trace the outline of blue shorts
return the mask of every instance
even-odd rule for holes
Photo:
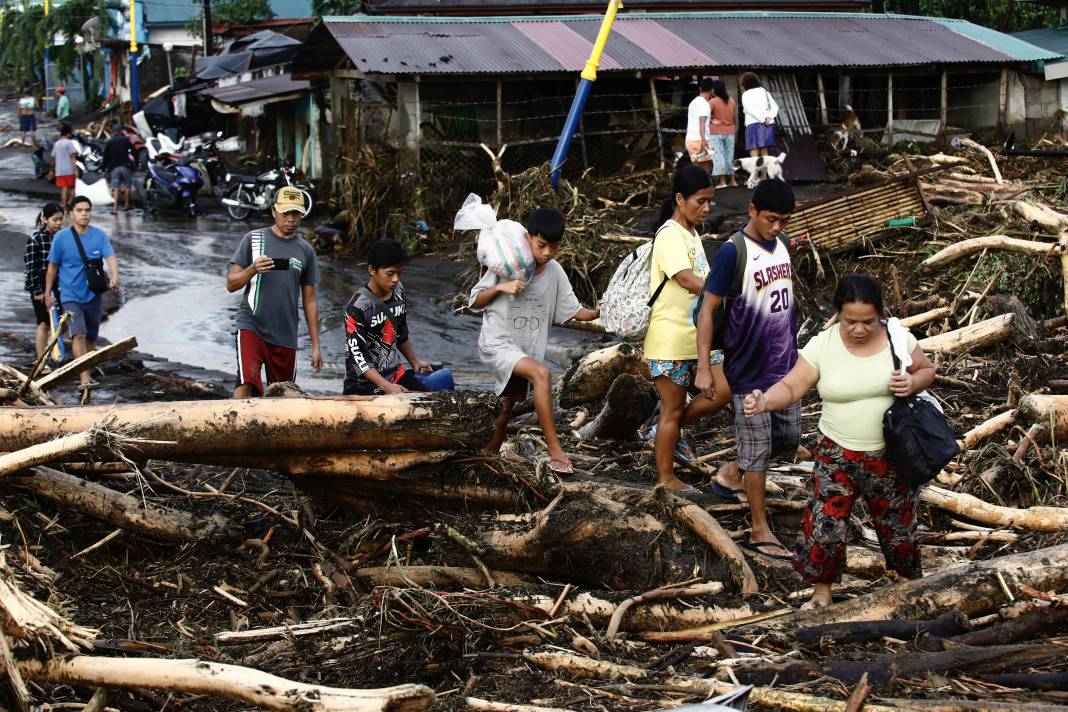
[[[88,342],[95,343],[98,336],[102,313],[102,297],[98,295],[88,303],[72,302],[66,302],[62,303],[63,311],[70,314],[69,328],[71,336],[85,335]]]
[[[666,376],[675,384],[683,388],[690,389],[693,385],[697,369],[697,359],[691,360],[649,360],[651,375],[654,380],[660,376]],[[710,365],[722,364],[724,359],[722,351],[714,350],[711,354],[709,360]]]
[[[35,114],[23,115],[19,114],[19,120],[20,132],[24,133],[36,131],[37,127],[36,118]]]

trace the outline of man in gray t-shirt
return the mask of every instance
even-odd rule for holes
[[[295,233],[308,209],[305,194],[297,188],[283,187],[276,195],[272,213],[275,221],[273,226],[250,232],[243,237],[231,260],[226,289],[231,292],[244,288],[244,297],[236,315],[238,374],[238,384],[233,397],[244,398],[264,394],[261,369],[266,369],[267,383],[295,380],[298,324],[298,302],[302,302],[312,347],[311,364],[315,373],[321,369],[322,361],[319,344],[318,311],[315,285],[320,281],[315,249]]]
[[[61,192],[60,202],[65,211],[70,211],[69,201],[75,197],[77,147],[72,138],[72,126],[68,123],[62,123],[60,129],[61,137],[53,146],[51,168],[49,179],[54,179]]]

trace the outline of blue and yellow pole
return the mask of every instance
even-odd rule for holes
[[[132,112],[136,113],[140,111],[138,65],[137,23],[135,0],[129,0],[130,28],[130,84],[132,108]]]
[[[50,47],[53,39],[49,33],[44,51],[44,84],[45,88],[44,97],[44,109],[47,111],[51,106],[51,96],[49,84]],[[49,0],[44,0],[44,14],[47,19],[50,13],[50,4]]]
[[[622,0],[609,0],[609,5],[587,63],[581,74],[581,79],[564,125],[550,164],[552,186],[557,185],[561,168],[565,160],[591,90],[593,83],[596,79],[600,60],[611,31],[618,10],[622,8]]]

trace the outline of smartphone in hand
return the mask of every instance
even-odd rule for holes
[[[273,258],[273,270],[288,270],[290,267],[290,263],[288,258]]]

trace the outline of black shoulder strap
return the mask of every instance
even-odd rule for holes
[[[895,372],[899,371],[901,367],[901,362],[894,349],[892,339],[888,327],[884,322],[884,327],[886,331],[894,369]]]
[[[386,316],[386,320],[392,322],[392,315],[387,305],[375,294],[365,286],[363,286],[358,290],[361,295],[366,297],[381,309]]]
[[[88,269],[89,265],[89,261],[77,231],[72,227],[67,229],[69,229],[72,235],[84,266]]]

